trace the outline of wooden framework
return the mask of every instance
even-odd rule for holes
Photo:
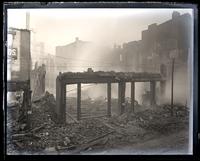
[[[131,105],[133,112],[134,110],[135,94],[135,83],[138,82],[150,82],[151,101],[151,105],[154,105],[156,103],[155,96],[156,81],[166,81],[164,80],[163,80],[161,75],[156,73],[137,73],[129,72],[125,73],[119,72],[95,72],[75,73],[68,72],[66,73],[61,73],[57,76],[56,83],[56,107],[55,112],[59,123],[65,123],[66,119],[66,89],[67,85],[72,84],[77,84],[77,120],[81,120],[81,84],[88,83],[106,83],[107,85],[107,116],[111,118],[111,84],[114,83],[118,83],[118,104],[119,114],[123,114],[125,110],[125,94],[126,84],[127,82],[131,82]]]

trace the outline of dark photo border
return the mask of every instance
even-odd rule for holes
[[[200,140],[200,136],[198,120],[198,112],[199,114],[198,105],[198,9],[197,4],[187,3],[153,2],[93,2],[50,2],[4,2],[3,5],[3,62],[3,90],[2,104],[5,108],[2,112],[3,114],[3,143],[2,145],[3,159],[10,160],[8,159],[39,160],[47,159],[50,160],[66,160],[70,158],[70,160],[84,159],[89,161],[90,160],[102,160],[109,159],[127,160],[125,161],[137,159],[142,160],[142,159],[147,160],[189,160],[200,159],[200,145],[199,147]],[[193,69],[193,155],[114,155],[116,156],[106,155],[105,156],[101,155],[96,156],[94,155],[75,155],[77,156],[69,155],[33,155],[35,156],[29,155],[7,155],[6,153],[6,99],[7,101],[6,95],[7,87],[6,82],[7,78],[6,74],[7,64],[6,65],[7,55],[4,53],[7,53],[6,43],[7,31],[7,9],[15,9],[13,8],[22,9],[44,8],[48,9],[49,8],[189,8],[193,9],[194,13],[194,49],[193,62],[194,60]]]

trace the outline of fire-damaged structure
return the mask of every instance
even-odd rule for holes
[[[81,84],[96,83],[106,83],[107,85],[107,116],[110,117],[111,115],[111,84],[114,83],[118,83],[118,106],[119,114],[124,114],[125,94],[126,82],[131,82],[131,106],[133,111],[134,111],[135,89],[135,82],[150,82],[151,101],[151,105],[155,105],[156,103],[155,96],[155,92],[156,82],[159,81],[162,85],[165,81],[161,74],[157,73],[145,73],[123,72],[113,72],[115,71],[110,72],[96,71],[98,72],[89,71],[88,72],[80,73],[73,73],[71,72],[61,73],[57,76],[56,83],[56,106],[55,110],[56,116],[58,122],[63,123],[66,121],[66,86],[72,84],[77,84],[77,120],[81,120]],[[163,84],[161,87],[164,88]]]
[[[114,47],[108,47],[104,41],[100,44],[90,41],[83,41],[76,37],[75,41],[69,44],[56,46],[52,41],[52,46],[55,45],[55,53],[46,50],[44,46],[48,45],[48,41],[40,42],[34,40],[30,33],[29,27],[26,29],[9,28],[8,36],[7,55],[7,105],[6,109],[7,115],[7,119],[6,123],[7,129],[7,152],[11,154],[19,153],[22,154],[77,154],[92,153],[109,154],[114,153],[119,154],[119,150],[126,154],[138,154],[140,151],[145,154],[152,150],[162,149],[158,153],[170,153],[178,150],[188,153],[189,145],[189,117],[191,112],[190,101],[190,72],[188,62],[192,62],[189,58],[192,51],[192,45],[190,41],[191,35],[191,16],[187,13],[182,15],[177,12],[173,12],[172,19],[160,24],[155,23],[148,25],[148,29],[141,31],[141,40],[126,42],[122,41],[123,45],[119,45],[115,43]],[[119,40],[113,37],[113,41]],[[77,34],[85,39],[88,38]],[[38,34],[38,38],[43,36]],[[66,39],[62,41],[66,44]]]
[[[27,123],[27,125],[30,125],[29,118],[30,113],[31,115],[31,97],[30,76],[31,64],[30,43],[30,30],[25,29],[21,29],[11,28],[10,29],[8,33],[9,37],[8,54],[8,61],[7,82],[7,92],[10,92],[23,91],[23,102],[21,107],[19,111],[20,111],[20,119],[19,121]]]

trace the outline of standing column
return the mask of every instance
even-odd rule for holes
[[[66,85],[60,80],[59,75],[56,80],[56,106],[55,110],[57,121],[60,123],[65,123],[66,119],[66,104],[65,100],[66,94]]]
[[[150,103],[153,107],[156,103],[155,98],[155,94],[156,82],[155,81],[151,81],[150,84],[150,89],[151,101]]]
[[[107,83],[107,113],[108,117],[111,117],[111,83]]]
[[[123,114],[125,110],[125,84],[126,86],[125,82],[120,82],[118,85],[118,102],[119,114]]]
[[[131,82],[131,107],[133,112],[134,112],[134,108],[135,96],[135,82]]]
[[[62,117],[61,117],[64,123],[65,121],[66,123],[66,91],[67,85],[63,83],[62,84],[62,106],[61,113]]]
[[[77,86],[77,120],[80,120],[81,118],[81,83],[78,83]]]

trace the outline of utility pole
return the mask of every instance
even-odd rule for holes
[[[174,95],[173,97],[174,93],[173,94],[174,86],[174,70],[175,58],[179,57],[178,56],[178,53],[179,51],[177,47],[175,47],[177,48],[170,53],[170,57],[172,60],[172,64],[171,79],[171,116],[173,116],[173,105]]]
[[[26,29],[29,30],[30,28],[30,12],[26,12]]]
[[[172,68],[171,75],[172,73],[171,78],[171,116],[173,116],[173,90],[174,76],[174,66],[175,58],[172,58]]]

